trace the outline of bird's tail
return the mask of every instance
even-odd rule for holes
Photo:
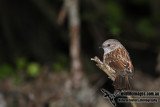
[[[115,82],[114,80],[113,85],[115,89],[126,90],[131,90],[130,81],[130,77],[129,79],[128,75],[123,76],[119,75],[116,75]]]

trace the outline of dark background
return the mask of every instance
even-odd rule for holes
[[[0,93],[3,97],[4,102],[12,107],[20,106],[19,98],[15,101],[13,100],[17,95],[17,91],[15,87],[27,96],[30,91],[24,91],[23,88],[28,84],[32,85],[34,80],[34,85],[40,83],[35,81],[45,74],[41,73],[47,69],[47,76],[53,74],[52,78],[60,78],[53,81],[46,86],[47,87],[53,86],[49,89],[43,89],[47,91],[51,90],[58,86],[61,82],[56,82],[65,78],[70,78],[70,62],[69,45],[70,37],[69,39],[68,16],[64,21],[63,25],[59,25],[57,21],[59,13],[63,4],[63,0],[1,0],[0,3],[0,75],[1,87]],[[142,81],[151,84],[153,80],[158,81],[160,69],[160,57],[157,56],[160,55],[160,0],[79,0],[79,16],[81,23],[80,22],[81,50],[81,58],[85,77],[91,87],[97,86],[94,90],[98,90],[102,87],[107,89],[113,93],[112,81],[108,79],[106,74],[95,66],[95,63],[89,59],[97,55],[101,60],[103,55],[103,50],[98,48],[104,41],[111,38],[118,39],[126,48],[130,54],[135,70],[141,79],[145,77]],[[51,101],[45,100],[42,106],[53,107],[49,105]],[[142,88],[138,88],[134,86],[138,90],[148,90],[148,87]],[[32,86],[28,86],[27,90],[34,88]],[[39,87],[46,87],[42,83]],[[12,101],[8,101],[9,98],[13,98]],[[158,91],[160,88],[153,88]],[[55,96],[54,100],[56,103],[55,99],[59,99]],[[82,104],[79,106],[87,106]],[[155,87],[159,86],[154,84]],[[56,83],[56,85],[52,86],[52,85]],[[25,98],[23,97],[26,102]]]

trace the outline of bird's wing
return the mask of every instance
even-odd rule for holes
[[[127,73],[126,72],[132,73],[133,72],[133,68],[132,63],[130,59],[129,55],[127,51],[124,47],[119,47],[121,48],[118,48],[108,54],[105,59],[106,59],[106,61],[110,67],[118,73],[119,71],[120,75],[123,71],[127,71],[123,73]]]

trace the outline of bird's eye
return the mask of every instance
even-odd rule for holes
[[[111,44],[106,45],[109,47],[110,45]]]

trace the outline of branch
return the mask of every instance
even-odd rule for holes
[[[64,3],[62,7],[60,13],[59,11],[58,20],[58,24],[61,25],[63,24],[67,14],[68,9],[67,11],[68,7],[67,9],[67,4],[66,0],[64,0]]]
[[[135,102],[131,102],[131,103],[133,107],[137,107],[137,104]],[[133,97],[132,96],[128,96],[127,95],[128,99],[133,99]]]
[[[96,56],[93,58],[90,59],[98,63],[95,65],[97,66],[106,73],[109,77],[107,78],[109,78],[113,81],[115,81],[115,76],[116,78],[115,73],[115,71],[110,67],[108,66],[110,65],[105,64],[104,65],[102,61],[100,61],[100,59]]]

